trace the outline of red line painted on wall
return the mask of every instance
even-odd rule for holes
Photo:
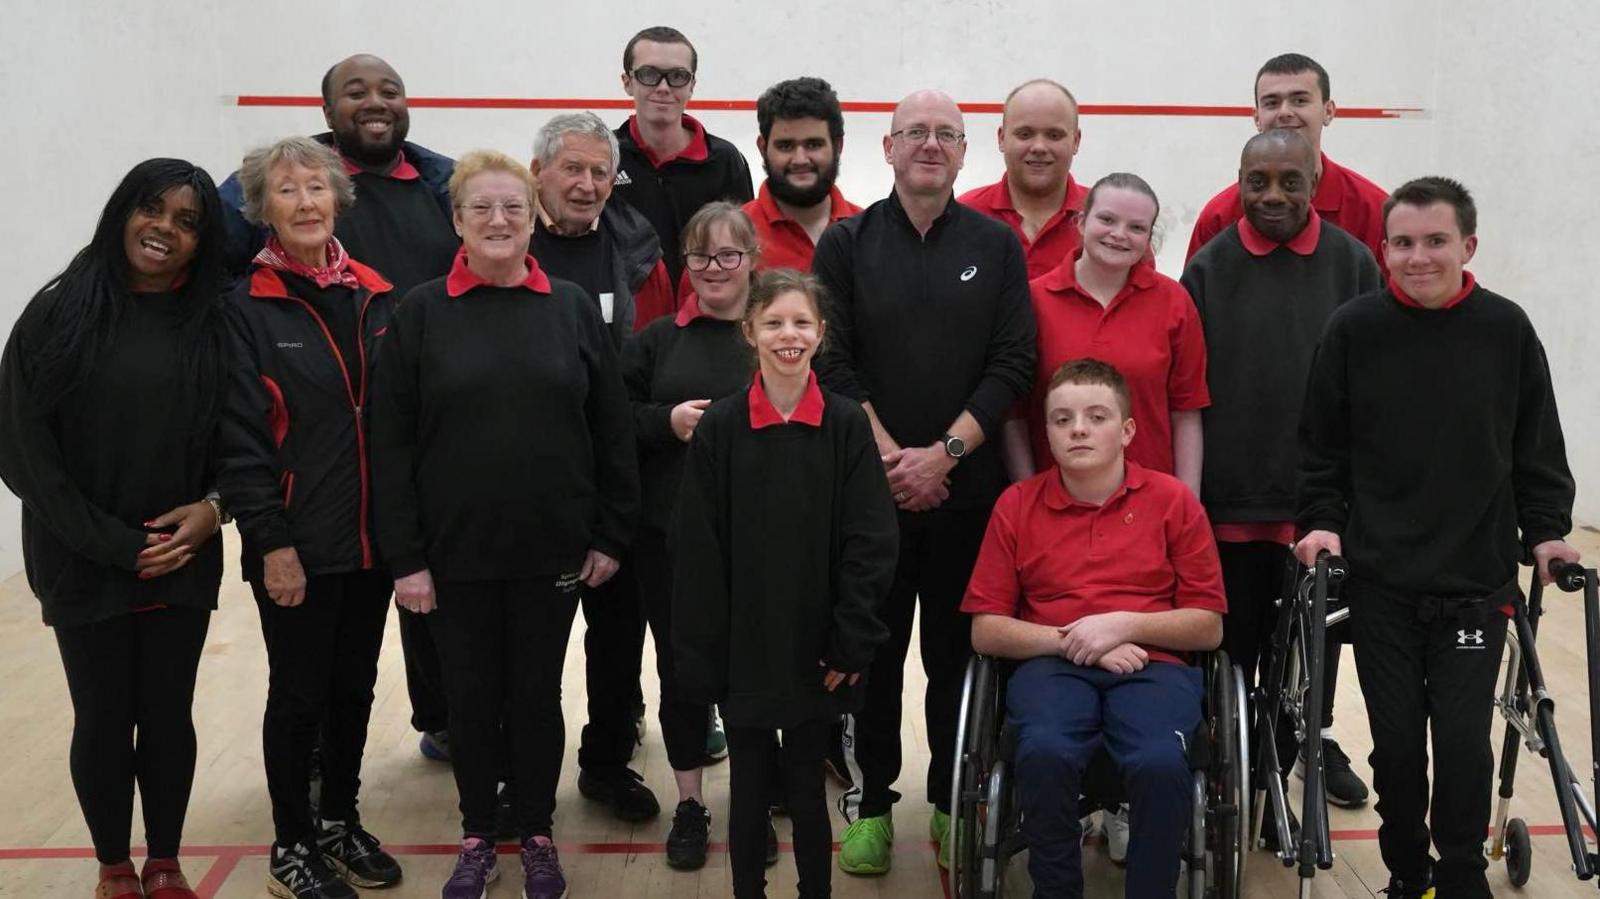
[[[453,109],[599,109],[632,110],[633,100],[612,98],[526,98],[412,97],[407,100],[409,107]],[[1081,104],[1079,110],[1081,115],[1196,117],[1249,117],[1254,110],[1247,106],[1140,104]],[[323,101],[317,96],[239,95],[235,103],[242,107],[320,107]],[[1386,119],[1421,116],[1425,111],[1420,108],[1340,107],[1338,117],[1356,119]],[[754,111],[755,100],[692,100],[688,105],[691,110],[714,111]],[[880,101],[842,101],[841,106],[844,112],[865,113],[892,113],[896,103]],[[1004,104],[991,102],[959,103],[963,111],[976,114],[1000,114]]]

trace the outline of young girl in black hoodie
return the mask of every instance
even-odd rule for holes
[[[681,692],[688,698],[718,702],[726,726],[731,763],[730,858],[736,897],[763,896],[767,806],[779,784],[792,819],[800,897],[829,896],[831,837],[823,780],[823,763],[830,726],[838,715],[858,710],[863,696],[860,680],[887,631],[875,615],[893,579],[898,539],[895,510],[865,412],[856,402],[820,390],[810,364],[825,334],[820,287],[814,278],[785,269],[760,275],[748,301],[742,333],[756,351],[760,368],[748,390],[715,402],[705,411],[690,445],[671,531],[674,571],[672,641]]]

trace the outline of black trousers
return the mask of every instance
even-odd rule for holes
[[[1494,715],[1492,700],[1501,663],[1508,619],[1485,602],[1442,609],[1436,600],[1398,593],[1353,580],[1344,589],[1351,603],[1356,665],[1365,698],[1374,747],[1370,757],[1380,819],[1380,852],[1390,872],[1408,882],[1424,880],[1429,865],[1430,815],[1428,733],[1432,731],[1434,787],[1431,802],[1432,842],[1440,857],[1433,871],[1439,899],[1490,897],[1483,844],[1490,820],[1494,770],[1490,731]]]
[[[74,723],[70,752],[70,774],[100,863],[116,864],[129,859],[134,786],[137,781],[142,806],[148,854],[153,858],[175,858],[178,854],[196,760],[196,738],[191,712],[197,669],[211,614],[207,609],[169,607],[121,615],[91,624],[54,628],[73,706]]]
[[[411,724],[417,732],[436,732],[447,730],[448,713],[436,647],[428,626],[428,616],[398,608],[398,626],[404,659],[407,689],[412,709]]]
[[[847,820],[885,815],[901,796],[891,788],[901,772],[901,724],[904,669],[914,616],[920,600],[920,647],[927,684],[924,709],[930,757],[925,796],[939,809],[948,813],[956,728],[963,675],[971,654],[970,617],[958,611],[987,526],[990,508],[939,511],[899,514],[900,548],[893,585],[879,616],[890,632],[889,640],[877,651],[871,666],[863,709],[854,719],[854,760],[860,775],[840,803]]]
[[[640,683],[644,637],[644,618],[640,600],[635,557],[624,558],[617,573],[598,588],[580,587],[581,606],[586,627],[584,640],[587,704],[587,722],[581,732],[578,762],[581,769],[593,772],[614,772],[628,765],[635,739],[634,712],[642,702]]]
[[[679,696],[671,638],[671,608],[672,572],[665,534],[646,527],[636,537],[632,557],[639,594],[645,605],[656,652],[656,664],[660,687],[659,718],[669,763],[675,771],[687,771],[701,768],[704,761],[710,708],[707,704],[684,700]]]
[[[269,685],[262,730],[264,763],[277,843],[283,846],[314,839],[317,829],[311,815],[309,788],[313,748],[319,752],[323,783],[319,814],[324,820],[358,821],[357,798],[378,662],[393,585],[386,571],[369,570],[308,577],[304,602],[294,607],[281,607],[271,600],[262,581],[251,582],[262,624],[269,665]]]
[[[579,600],[579,583],[575,572],[558,578],[436,582],[437,608],[431,614],[430,627],[439,652],[448,704],[453,770],[458,790],[464,836],[494,840],[497,791],[503,760],[516,787],[512,799],[520,837],[550,836],[565,739],[561,702],[561,682],[567,643]]]
[[[1272,637],[1281,612],[1275,602],[1284,594],[1290,552],[1285,545],[1263,541],[1241,543],[1221,541],[1218,545],[1228,609],[1224,617],[1223,647],[1232,662],[1243,667],[1248,692],[1252,694],[1268,673]],[[1293,731],[1286,718],[1278,723],[1276,743],[1281,775],[1287,776],[1299,753]],[[1255,752],[1255,711],[1253,702],[1247,724],[1251,729],[1251,748]],[[1260,761],[1258,754],[1251,759],[1253,768]],[[1337,658],[1329,658],[1330,667],[1336,664]]]
[[[730,773],[729,859],[736,899],[765,896],[765,865],[766,831],[772,797],[782,796],[792,823],[795,862],[798,874],[798,894],[801,899],[825,899],[831,894],[832,838],[824,781],[823,764],[834,719],[824,718],[781,729],[782,744],[780,749],[778,730],[727,725]]]

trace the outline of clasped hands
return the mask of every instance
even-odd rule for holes
[[[1116,674],[1129,674],[1140,670],[1148,664],[1149,656],[1147,651],[1131,641],[1134,612],[1109,612],[1086,616],[1056,629],[1058,634],[1057,655],[1074,664],[1086,667],[1098,667]]]
[[[940,444],[936,444],[928,447],[896,448],[881,456],[894,500],[898,508],[910,512],[921,512],[935,509],[950,497],[948,475],[958,461],[949,455]]]

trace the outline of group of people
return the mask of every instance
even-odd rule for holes
[[[1255,79],[1255,125],[1232,183],[1200,214],[1181,281],[1154,270],[1158,194],[1143,177],[1115,172],[1084,188],[1070,172],[1081,134],[1072,92],[1041,78],[1011,91],[996,136],[1007,171],[998,183],[954,194],[969,142],[961,109],[942,91],[916,91],[897,105],[882,147],[894,188],[863,210],[836,187],[845,125],[834,89],[814,76],[774,84],[757,103],[760,192],[740,151],[686,114],[699,59],[685,34],[653,26],[627,42],[621,79],[636,111],[614,131],[591,112],[556,115],[535,135],[531,163],[483,149],[452,160],[411,142],[404,81],[383,59],[354,55],[327,70],[321,90],[329,132],[253,150],[220,188],[196,165],[162,158],[134,166],[108,201],[91,241],[21,314],[0,364],[0,476],[22,500],[26,573],[58,642],[75,711],[70,770],[101,866],[98,899],[193,897],[177,861],[197,749],[189,707],[222,569],[219,529],[236,519],[270,664],[262,744],[275,830],[267,888],[282,899],[333,899],[400,882],[403,872],[359,818],[361,763],[390,596],[398,607],[407,684],[423,754],[453,765],[463,838],[443,899],[481,899],[497,874],[496,840],[519,839],[525,897],[557,899],[568,889],[552,835],[565,736],[560,686],[570,628],[583,607],[588,711],[579,754],[579,792],[628,822],[656,817],[659,800],[629,762],[643,723],[640,671],[646,627],[656,643],[660,725],[677,795],[665,856],[675,869],[704,866],[711,827],[701,768],[730,755],[729,852],[735,895],[760,896],[777,851],[772,809],[791,816],[800,896],[829,896],[832,842],[823,771],[844,780],[839,868],[854,875],[890,870],[901,759],[904,666],[916,619],[924,669],[931,835],[945,852],[961,674],[974,650],[1018,660],[1008,694],[1036,896],[1082,895],[1077,798],[1086,778],[1117,780],[1127,804],[1103,822],[1135,897],[1173,895],[1190,772],[1183,742],[1201,716],[1195,652],[1222,646],[1255,678],[1290,554],[1345,553],[1357,668],[1368,709],[1390,896],[1489,897],[1481,846],[1489,812],[1489,701],[1520,560],[1569,559],[1572,492],[1547,364],[1526,315],[1463,271],[1476,246],[1474,204],[1459,183],[1426,176],[1388,194],[1320,152],[1336,110],[1323,67],[1295,53],[1269,59]],[[1330,732],[1322,721],[1330,801],[1360,805],[1368,796]],[[143,799],[148,854],[141,873],[129,861],[133,784]],[[1426,735],[1438,753],[1429,838]],[[1116,770],[1089,767],[1104,744]]]

